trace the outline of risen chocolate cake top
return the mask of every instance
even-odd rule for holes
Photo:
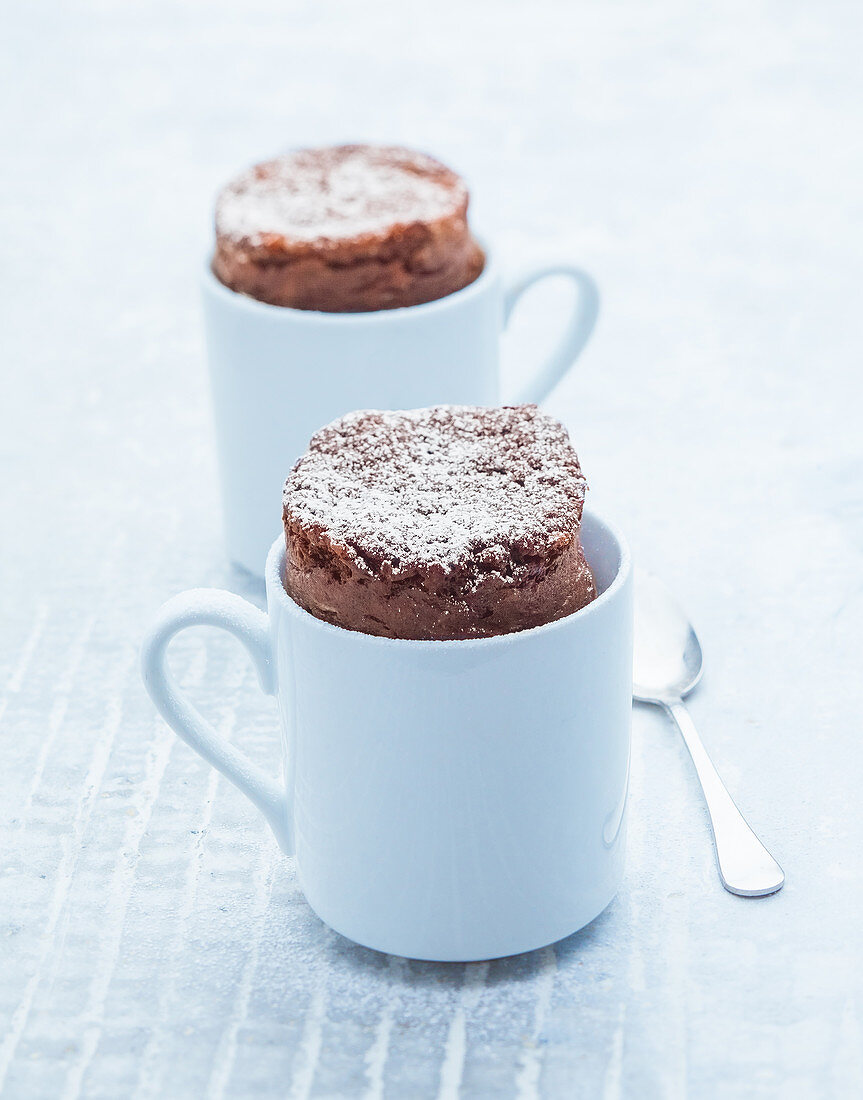
[[[348,145],[297,151],[254,166],[227,185],[216,202],[216,234],[250,246],[286,249],[386,236],[394,227],[433,222],[443,218],[465,216],[468,200],[467,187],[456,174],[432,157],[399,147],[360,145]]]
[[[286,481],[283,498],[285,521],[325,535],[332,544],[345,547],[356,564],[375,576],[396,576],[437,567],[444,572],[464,569],[507,576],[523,573],[569,547],[578,532],[587,485],[565,427],[532,405],[497,408],[441,406],[403,412],[357,411],[318,431]]]

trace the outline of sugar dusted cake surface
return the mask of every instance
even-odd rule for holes
[[[259,245],[279,237],[286,249],[293,243],[334,243],[387,232],[396,223],[428,222],[465,212],[469,193],[459,176],[428,155],[394,147],[343,146],[295,152],[250,168],[222,191],[217,204],[216,225],[218,234]]]
[[[540,624],[568,614],[593,598],[595,588],[577,536],[587,484],[565,428],[533,406],[486,408],[439,406],[404,412],[363,411],[350,414],[319,431],[285,483],[283,506],[288,552],[287,589],[296,601],[314,614],[348,628],[401,637],[434,638],[484,636]]]
[[[564,426],[532,407],[490,409],[452,406],[440,406],[407,412],[360,411],[347,416],[315,434],[308,452],[288,478],[285,499],[292,515],[306,526],[320,526],[332,540],[346,546],[362,561],[396,574],[413,568],[439,566],[446,570],[474,565],[511,573],[513,560],[543,552],[569,537],[580,521],[586,482]]]
[[[474,281],[482,271],[485,256],[470,232],[467,220],[469,193],[461,177],[427,154],[392,146],[346,145],[300,150],[256,165],[236,177],[221,192],[216,203],[214,273],[230,289],[273,305],[330,312],[365,312],[420,304],[451,294]]]

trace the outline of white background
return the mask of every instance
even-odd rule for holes
[[[250,3],[32,3],[7,9],[2,49],[2,283],[0,745],[0,1089],[4,1097],[474,1096],[840,1096],[863,1094],[861,719],[863,448],[861,384],[861,20],[858,5],[787,0],[622,2]],[[629,864],[623,893],[598,921],[552,950],[476,967],[411,964],[352,947],[319,924],[255,812],[158,721],[139,684],[135,653],[144,625],[164,598],[185,587],[212,583],[259,595],[223,562],[196,277],[209,242],[212,195],[237,169],[288,146],[355,139],[403,142],[436,153],[469,177],[477,221],[513,263],[554,253],[588,266],[603,289],[602,321],[578,368],[547,404],[569,427],[592,486],[591,502],[626,529],[639,559],[666,577],[697,621],[710,665],[691,708],[728,786],[789,875],[785,891],[769,900],[740,900],[721,891],[694,776],[682,748],[658,713],[635,710]],[[240,651],[225,639],[191,634],[176,646],[181,677],[227,732],[276,769],[275,719]],[[512,372],[549,342],[562,290],[535,291],[506,350]]]

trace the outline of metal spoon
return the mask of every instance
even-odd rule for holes
[[[694,630],[663,584],[652,574],[636,569],[635,580],[634,696],[636,701],[661,706],[673,718],[684,740],[696,770],[708,808],[721,880],[727,891],[744,896],[762,896],[776,892],[783,886],[785,878],[783,871],[747,824],[724,785],[705,749],[689,714],[682,701],[693,689],[701,678],[703,666],[702,650]]]

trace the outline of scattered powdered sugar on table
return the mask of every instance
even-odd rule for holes
[[[254,245],[271,244],[274,237],[285,244],[343,240],[385,232],[395,225],[431,221],[465,211],[468,191],[459,177],[439,162],[426,155],[399,148],[357,145],[298,151],[252,167],[223,189],[216,204],[216,230],[219,235]]]
[[[404,412],[356,411],[327,426],[312,438],[308,453],[298,461],[286,482],[283,501],[287,519],[309,529],[324,531],[332,543],[344,546],[360,565],[381,565],[395,573],[437,565],[449,570],[471,560],[492,570],[542,554],[571,540],[579,526],[587,484],[564,426],[532,405],[499,408],[441,406]]]

